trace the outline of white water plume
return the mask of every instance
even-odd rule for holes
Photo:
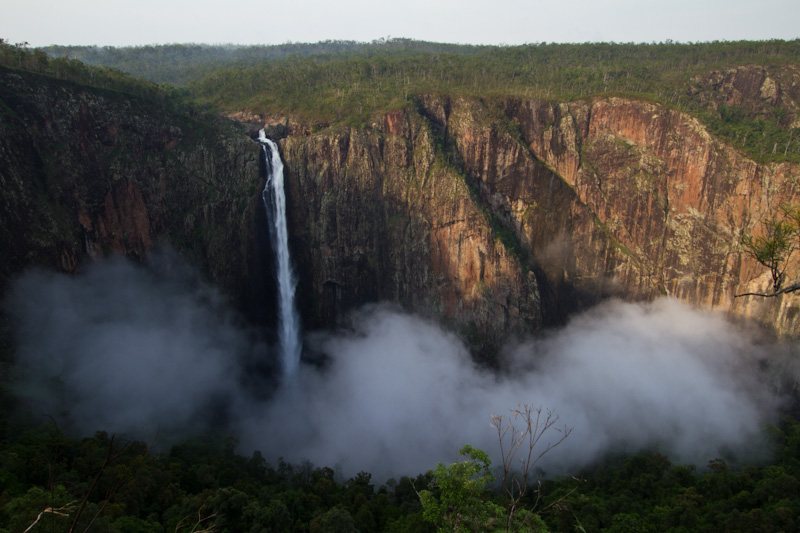
[[[279,328],[278,332],[284,376],[288,378],[295,374],[299,365],[302,348],[300,333],[300,320],[294,303],[296,284],[296,280],[292,268],[288,242],[288,233],[284,184],[284,167],[277,145],[267,137],[263,128],[259,133],[258,141],[262,144],[267,170],[267,177],[262,196],[268,219],[270,233],[276,258],[277,278],[279,293]]]

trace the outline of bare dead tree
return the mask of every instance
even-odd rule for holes
[[[506,531],[510,531],[514,515],[530,487],[530,479],[542,457],[559,445],[571,434],[573,428],[557,426],[559,418],[552,410],[544,410],[540,407],[534,408],[527,404],[521,404],[515,409],[511,409],[511,416],[493,415],[491,425],[496,430],[500,447],[502,462],[502,487],[507,499]],[[537,479],[536,500],[533,510],[538,508],[541,498],[541,481]],[[542,441],[546,434],[555,436],[552,440]]]
[[[197,512],[197,517],[193,525],[191,522],[192,517],[188,516],[184,517],[175,527],[175,533],[178,533],[185,528],[190,527],[189,533],[213,533],[217,531],[214,525],[210,525],[204,526],[205,523],[217,517],[215,512],[204,516],[204,505]]]
[[[69,514],[72,510],[75,502],[73,501],[66,505],[58,508],[49,507],[43,510],[37,517],[22,533],[27,533],[33,529],[40,521],[44,515],[49,514],[65,517],[69,517]]]

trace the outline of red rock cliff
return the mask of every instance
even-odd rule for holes
[[[298,203],[295,226],[310,281],[308,285],[324,314],[342,303],[386,299],[464,322],[486,324],[496,319],[496,331],[558,322],[569,312],[610,294],[629,299],[648,299],[667,294],[696,305],[754,317],[784,334],[798,332],[796,296],[768,299],[733,295],[766,288],[770,280],[763,268],[741,253],[741,234],[761,231],[758,223],[784,203],[799,203],[796,164],[756,164],[708,133],[703,125],[687,114],[647,101],[608,97],[562,103],[512,99],[490,107],[476,99],[432,96],[418,98],[416,108],[393,112],[367,130],[340,130],[287,138],[283,147]],[[523,252],[512,258],[501,237],[510,234]]]
[[[444,100],[426,99],[423,107],[454,144],[467,172],[481,187],[481,199],[513,227],[547,277],[589,289],[604,288],[626,298],[651,298],[664,293],[704,307],[727,310],[738,315],[754,316],[784,333],[797,332],[795,295],[773,300],[752,297],[734,298],[735,294],[757,290],[766,291],[769,280],[763,268],[741,253],[741,233],[759,232],[759,223],[785,203],[798,203],[798,165],[785,164],[757,165],[709,134],[700,122],[685,114],[650,102],[618,98],[601,98],[558,104],[530,101],[506,101],[502,109],[487,109],[478,102],[462,99]]]
[[[435,150],[433,133],[421,117],[411,112],[393,112],[367,130],[333,129],[309,136],[290,137],[281,142],[287,170],[288,193],[296,262],[301,274],[301,300],[306,306],[305,316],[316,317],[317,324],[331,325],[344,318],[348,310],[370,301],[392,301],[423,315],[439,319],[485,341],[499,340],[503,334],[533,330],[541,325],[537,280],[507,249],[491,227],[486,214],[471,197],[464,177]]]

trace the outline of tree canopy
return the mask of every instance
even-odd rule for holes
[[[6,45],[4,64],[45,62],[48,57],[64,70],[75,61],[124,71],[141,78],[185,88],[196,101],[229,112],[244,110],[276,116],[289,114],[315,124],[368,124],[378,114],[407,105],[410,97],[423,93],[463,94],[485,99],[514,97],[565,100],[612,93],[654,100],[689,112],[701,119],[713,132],[758,161],[800,161],[800,133],[796,116],[800,40],[681,43],[595,43],[573,44],[535,43],[517,46],[480,46],[434,43],[404,39],[382,39],[367,43],[344,41],[258,46],[180,44],[123,48],[105,47],[51,47],[35,50],[23,59],[21,47]],[[794,104],[771,101],[753,107],[739,101],[720,101],[716,84],[727,71],[756,64],[786,88],[783,92]]]

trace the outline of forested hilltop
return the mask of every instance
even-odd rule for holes
[[[494,47],[425,42],[397,38],[376,40],[370,43],[338,40],[313,43],[289,43],[278,45],[260,45],[246,46],[231,44],[212,45],[204,44],[174,44],[131,47],[91,46],[60,46],[56,45],[40,48],[50,56],[75,59],[92,66],[105,66],[115,68],[160,83],[182,86],[198,79],[210,71],[221,66],[235,64],[241,66],[258,64],[270,60],[277,60],[291,56],[308,56],[331,55],[369,57],[376,55],[415,52],[465,54],[471,54]]]
[[[789,41],[634,44],[630,43],[536,44],[517,46],[478,46],[431,43],[398,38],[362,43],[344,41],[266,46],[171,45],[124,48],[102,47],[50,47],[41,50],[54,57],[67,57],[124,71],[158,82],[187,88],[194,99],[229,112],[248,110],[258,114],[297,116],[319,126],[343,123],[354,125],[370,123],[377,114],[405,106],[412,95],[430,93],[471,95],[490,100],[513,96],[565,101],[603,93],[618,93],[668,104],[697,116],[714,132],[755,159],[768,160],[800,160],[798,110],[776,94],[759,103],[733,98],[721,101],[712,94],[723,84],[726,71],[748,65],[757,65],[790,94],[788,99],[796,101],[800,90],[799,73],[800,41]]]

